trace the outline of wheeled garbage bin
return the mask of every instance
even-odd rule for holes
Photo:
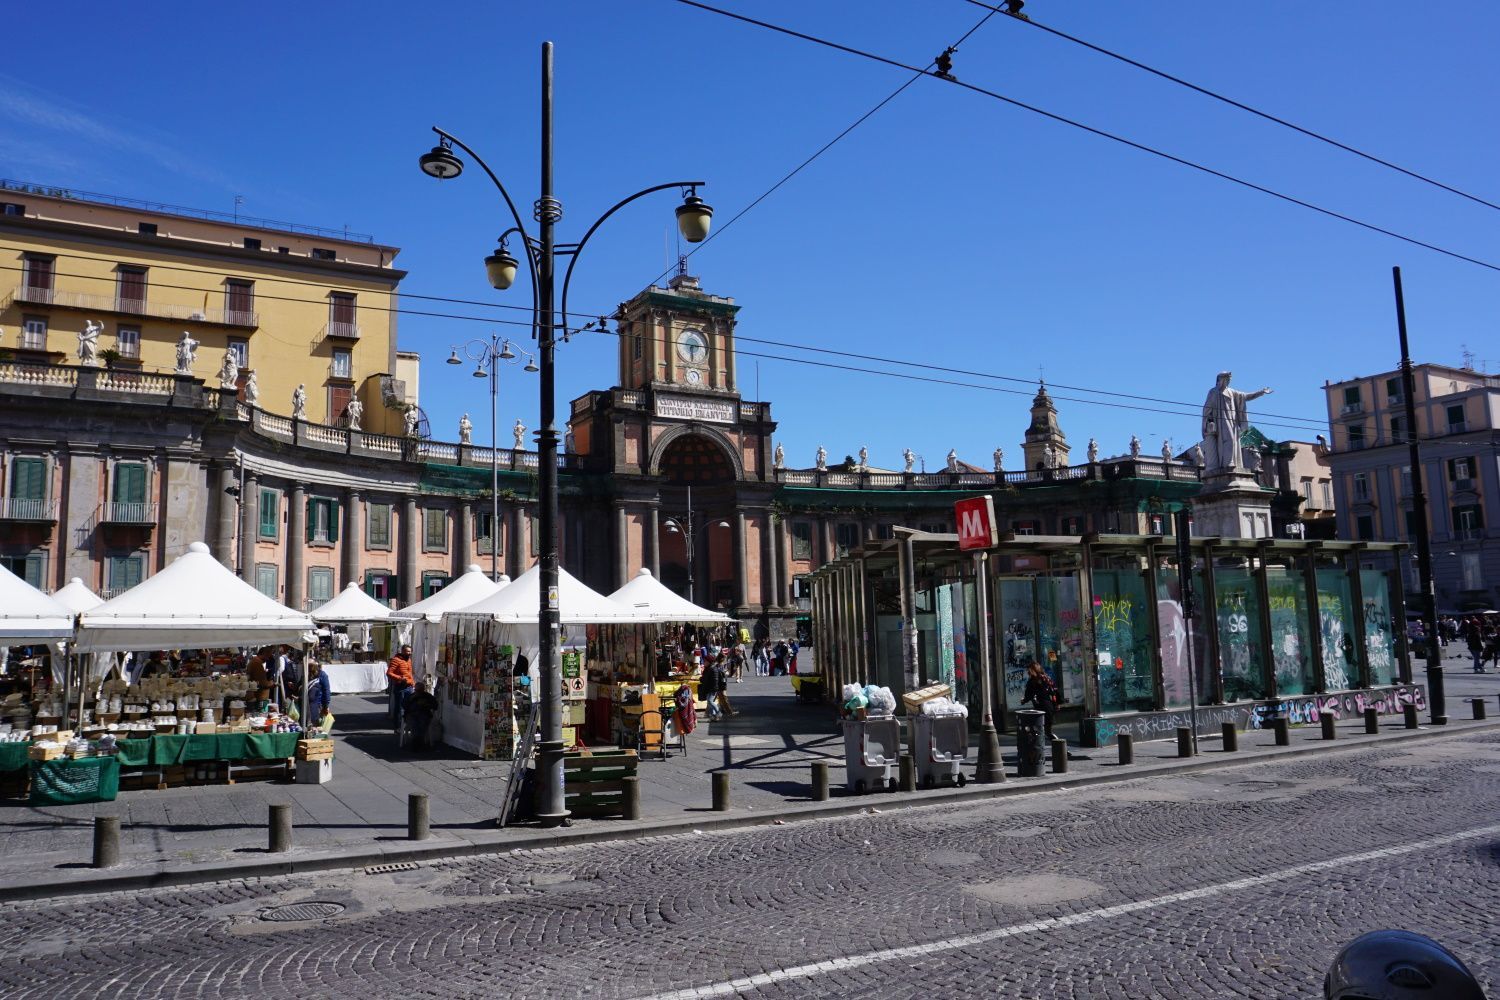
[[[910,716],[911,730],[911,750],[917,783],[925,789],[945,784],[965,785],[967,779],[960,767],[969,762],[967,716],[932,716],[918,712]]]
[[[900,723],[895,717],[880,717],[862,720],[848,719],[842,721],[845,745],[847,786],[850,791],[856,794],[888,788],[894,790],[896,780],[892,773],[900,758]]]
[[[1020,710],[1015,713],[1017,722],[1017,738],[1019,762],[1018,773],[1020,777],[1040,777],[1043,773],[1046,754],[1045,747],[1045,713],[1033,710]]]

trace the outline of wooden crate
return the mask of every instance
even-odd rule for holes
[[[565,805],[574,816],[589,817],[624,815],[624,778],[637,776],[637,757],[634,750],[585,751],[567,752],[564,758],[565,784]]]
[[[902,700],[908,712],[914,714],[920,711],[921,704],[927,701],[942,697],[949,697],[951,693],[951,687],[946,684],[937,684],[907,692],[902,695]]]

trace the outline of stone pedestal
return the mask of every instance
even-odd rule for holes
[[[1193,500],[1193,533],[1199,537],[1247,538],[1271,538],[1272,524],[1270,503],[1276,492],[1260,487],[1249,475],[1220,473],[1206,476],[1202,492]]]

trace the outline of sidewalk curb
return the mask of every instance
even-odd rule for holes
[[[530,830],[519,836],[486,831],[480,839],[439,839],[421,844],[397,841],[390,846],[318,851],[274,861],[253,860],[242,863],[142,865],[140,869],[69,880],[51,879],[0,885],[0,903],[176,886],[403,863],[418,863],[547,848],[653,837],[736,830],[765,825],[859,815],[874,807],[883,811],[958,804],[1117,783],[1136,779],[1240,767],[1323,753],[1347,753],[1375,746],[1455,738],[1500,729],[1500,718],[1451,726],[1391,731],[1377,735],[1345,734],[1333,745],[1319,739],[1304,739],[1301,746],[1248,748],[1231,755],[1219,751],[1184,759],[1166,757],[1108,771],[1084,775],[1049,775],[1036,779],[1007,778],[1006,782],[903,793],[878,793],[861,796],[841,795],[824,803],[808,802],[781,810],[640,821],[608,821],[595,827]],[[1311,732],[1313,727],[1299,727],[1292,732]],[[1170,741],[1143,743],[1140,748]]]

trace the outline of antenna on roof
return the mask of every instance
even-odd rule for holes
[[[240,207],[243,203],[244,199],[243,195],[236,194],[234,197],[234,218],[237,223],[238,217]]]

